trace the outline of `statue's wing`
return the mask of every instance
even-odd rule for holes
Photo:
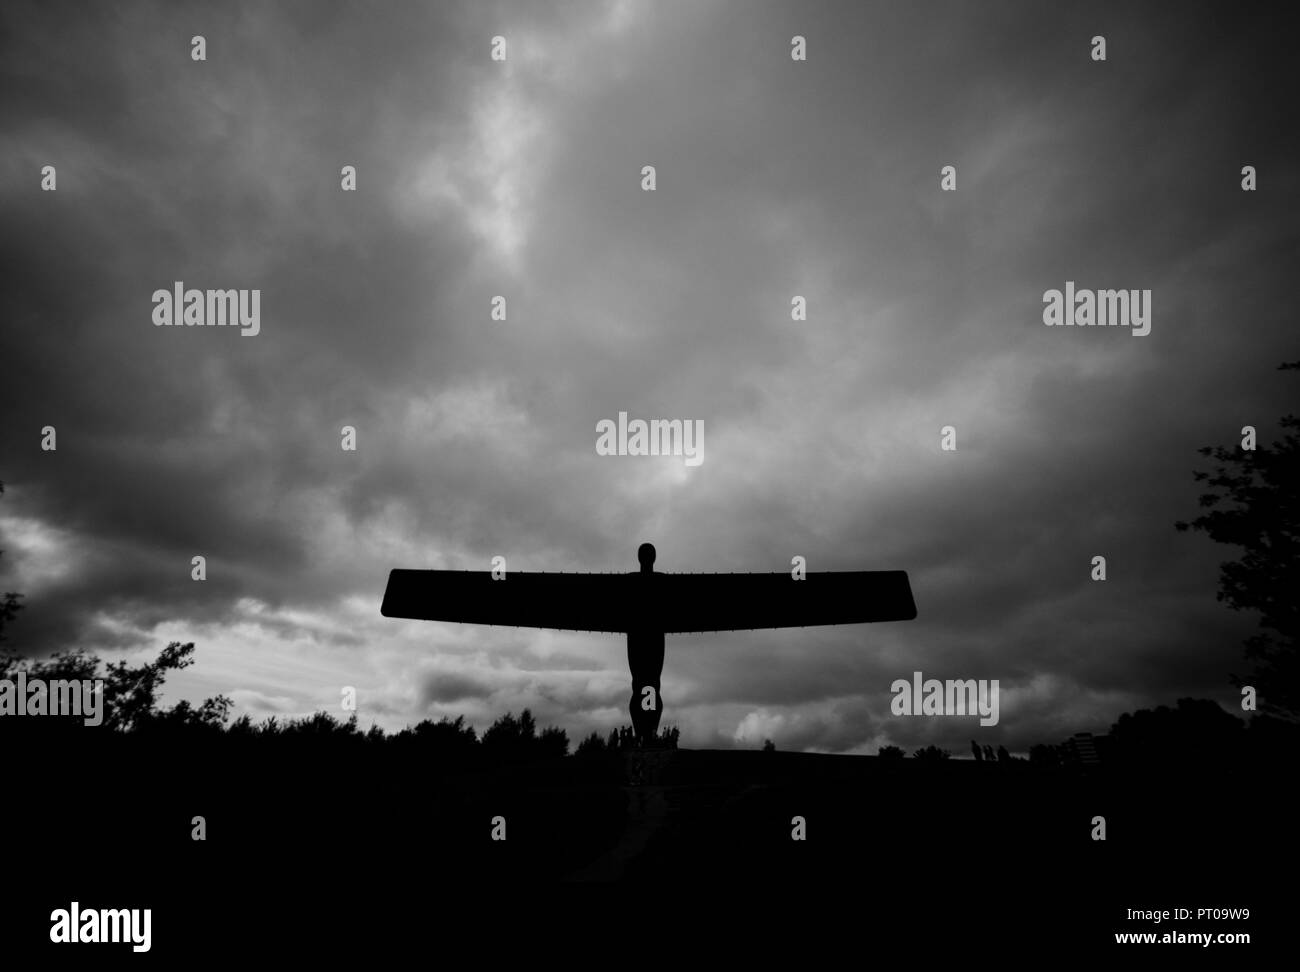
[[[905,571],[808,573],[802,581],[786,573],[758,574],[611,574],[511,572],[498,581],[488,572],[398,569],[391,571],[381,610],[383,616],[452,622],[619,633],[639,629],[677,633],[912,620],[917,613]]]
[[[480,624],[606,632],[626,632],[629,628],[629,574],[507,572],[502,579],[493,579],[491,572],[467,571],[394,569],[390,573],[380,613],[388,617]]]
[[[654,609],[655,624],[666,632],[694,632],[863,623],[914,619],[918,615],[906,571],[809,572],[803,580],[795,580],[790,573],[674,574],[657,575]]]

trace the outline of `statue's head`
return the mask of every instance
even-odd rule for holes
[[[637,556],[643,573],[647,573],[652,571],[656,556],[656,551],[654,546],[649,543],[643,543],[638,549]]]

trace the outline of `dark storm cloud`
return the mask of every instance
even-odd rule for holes
[[[1284,272],[1296,252],[1293,119],[1282,98],[1289,56],[1282,36],[1262,15],[1218,16],[1212,6],[980,4],[416,4],[199,7],[5,5],[0,66],[3,365],[0,414],[4,586],[30,595],[13,640],[29,652],[198,638],[204,691],[242,690],[248,711],[307,711],[354,682],[385,725],[464,710],[479,724],[522,706],[582,733],[624,720],[624,647],[618,638],[479,632],[376,617],[390,566],[483,568],[499,553],[517,570],[633,570],[637,542],[653,538],[664,570],[786,570],[797,553],[814,569],[907,568],[921,615],[910,624],[669,639],[666,701],[692,744],[748,744],[772,734],[784,748],[872,749],[882,741],[965,749],[969,726],[889,715],[889,683],[911,675],[1002,680],[1002,724],[981,734],[1015,747],[1109,724],[1120,711],[1192,694],[1232,701],[1227,681],[1251,622],[1214,603],[1217,563],[1231,555],[1171,526],[1196,510],[1195,449],[1257,425],[1266,443],[1293,393],[1273,366],[1296,355]],[[1154,290],[1152,334],[1043,328],[1041,294],[1066,282]],[[263,289],[262,334],[152,327],[149,294],[172,283]],[[595,423],[619,413],[705,421],[703,466],[595,455]],[[1241,193],[1238,171],[1257,164],[1262,191]],[[341,165],[357,165],[359,192],[339,191]],[[939,451],[939,427],[958,427],[958,453]],[[943,164],[958,167],[958,192],[937,191]],[[45,163],[58,165],[58,192],[37,191]],[[506,66],[486,58],[495,33],[510,44]],[[39,452],[41,426],[58,427],[58,453]],[[640,166],[658,166],[658,191],[639,191]],[[1095,33],[1109,38],[1105,65],[1086,56]],[[358,453],[339,450],[340,426],[358,428]],[[794,33],[809,37],[809,61],[788,58]],[[487,319],[495,294],[509,297],[508,322]],[[1087,577],[1093,555],[1109,558],[1105,585]],[[808,297],[809,321],[790,321],[792,295]],[[206,35],[208,61],[189,60],[193,33]],[[208,557],[208,581],[189,579],[194,554]]]
[[[57,613],[33,598],[26,633],[51,646],[73,637],[88,613],[106,606],[130,611],[143,626],[160,616],[208,617],[226,612],[234,594],[252,591],[264,598],[311,597],[310,571],[299,514],[275,515],[275,499],[329,475],[341,423],[365,424],[372,388],[438,373],[438,363],[408,353],[415,334],[425,340],[432,315],[427,265],[454,274],[465,248],[449,228],[450,244],[395,224],[384,207],[361,199],[345,214],[334,207],[339,159],[349,161],[380,183],[387,163],[367,158],[399,127],[402,98],[444,117],[450,134],[466,122],[450,85],[467,46],[449,29],[410,31],[421,10],[314,22],[305,46],[295,17],[249,8],[234,18],[130,5],[69,18],[12,9],[5,104],[17,152],[8,159],[5,266],[22,287],[6,289],[4,315],[16,325],[6,341],[5,452],[15,462],[6,473],[25,513],[78,533],[76,555],[112,563],[48,594],[63,602]],[[160,332],[146,326],[151,292],[177,279],[191,286],[261,286],[271,327],[255,349],[226,333]],[[60,429],[57,475],[45,477],[29,433],[47,423]],[[57,162],[60,190],[49,195],[25,192],[30,166]],[[212,561],[211,579],[201,594],[177,568],[200,551]],[[213,56],[200,66],[188,57],[190,29],[203,30]],[[357,97],[378,88],[394,99],[372,112]]]

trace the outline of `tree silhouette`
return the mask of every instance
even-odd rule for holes
[[[900,760],[905,758],[905,752],[901,747],[889,745],[880,748],[878,752],[878,757],[883,759],[892,760]]]
[[[530,711],[525,708],[518,719],[510,711],[499,718],[484,732],[481,742],[483,747],[493,758],[502,762],[512,762],[526,760],[531,753],[535,739],[535,723]]]
[[[1245,741],[1243,721],[1225,711],[1213,700],[1184,698],[1178,700],[1176,708],[1164,706],[1122,714],[1109,731],[1115,759],[1121,763],[1149,767],[1221,763],[1233,758]]]
[[[165,711],[158,708],[158,694],[169,672],[185,668],[193,663],[194,643],[172,642],[162,650],[155,661],[133,666],[124,660],[107,663],[83,649],[58,652],[46,660],[28,660],[10,651],[0,656],[0,678],[8,678],[22,668],[31,679],[104,680],[103,727],[112,730],[128,731],[147,728],[150,723],[165,722],[169,725],[223,726],[233,701],[221,695],[206,700],[196,708],[184,701]]]
[[[914,758],[924,761],[937,761],[949,759],[951,754],[947,751],[931,744],[930,746],[916,750],[913,754]]]
[[[1176,522],[1178,531],[1201,530],[1214,541],[1242,547],[1246,551],[1240,560],[1222,564],[1218,597],[1235,610],[1259,611],[1261,632],[1245,641],[1245,656],[1254,663],[1248,680],[1232,675],[1234,685],[1255,685],[1259,694],[1259,707],[1291,719],[1300,718],[1300,632],[1300,559],[1300,435],[1300,417],[1290,414],[1280,418],[1284,438],[1267,449],[1248,451],[1237,448],[1205,447],[1197,451],[1219,463],[1213,474],[1196,470],[1194,480],[1207,483],[1212,492],[1201,495],[1199,504],[1210,511],[1189,522]],[[1300,370],[1300,361],[1281,365],[1279,370]]]
[[[602,739],[599,734],[594,732],[582,741],[577,748],[576,754],[584,757],[633,749],[643,747],[631,725],[623,725],[611,730],[607,738]],[[650,742],[651,748],[670,749],[677,749],[680,732],[677,726],[661,727]]]
[[[477,735],[473,727],[466,724],[463,716],[458,716],[454,721],[444,717],[436,722],[425,719],[412,728],[408,727],[397,734],[397,737],[404,745],[418,743],[422,748],[431,749],[448,754],[465,754],[478,744]]]
[[[538,754],[543,758],[555,758],[568,756],[569,740],[564,729],[557,727],[547,727],[538,738]]]
[[[598,733],[594,731],[581,741],[575,751],[574,756],[586,759],[603,755],[608,751],[604,738]]]
[[[529,709],[524,709],[517,719],[511,712],[502,716],[484,732],[481,743],[485,751],[492,760],[504,762],[518,762],[542,758],[559,758],[567,755],[569,744],[567,733],[560,727],[549,727],[538,735],[534,718]]]

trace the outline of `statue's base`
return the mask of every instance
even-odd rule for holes
[[[623,755],[623,781],[625,785],[633,786],[652,785],[665,785],[676,782],[677,749],[638,748],[625,751]]]

